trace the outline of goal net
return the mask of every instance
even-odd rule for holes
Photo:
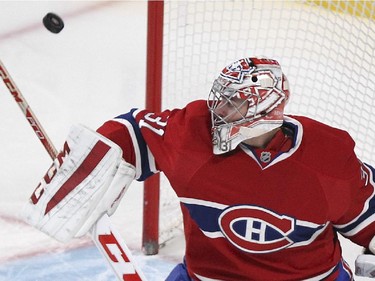
[[[331,125],[347,130],[356,142],[356,153],[365,162],[375,163],[375,110],[375,68],[374,54],[375,38],[375,6],[369,1],[254,1],[227,0],[229,1],[164,1],[162,109],[181,107],[194,99],[206,99],[213,81],[223,67],[236,60],[244,57],[262,55],[278,60],[288,78],[291,89],[291,97],[286,109],[286,113],[308,116]],[[163,176],[161,180],[160,209],[160,232],[159,243],[161,244],[182,232],[182,223],[178,199]]]

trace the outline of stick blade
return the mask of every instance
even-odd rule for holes
[[[90,234],[92,239],[97,247],[108,262],[117,276],[119,280],[128,281],[146,281],[146,279],[136,265],[129,249],[116,229],[113,227],[107,214],[104,214],[93,226],[90,230]]]

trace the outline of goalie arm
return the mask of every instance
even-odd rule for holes
[[[142,136],[140,128],[133,115],[134,110],[105,123],[95,132],[83,126],[76,126],[72,128],[68,136],[62,152],[57,156],[52,165],[34,192],[29,203],[26,207],[24,213],[27,222],[59,241],[68,241],[72,238],[84,235],[101,215],[105,213],[111,215],[116,209],[125,191],[133,179],[142,181],[157,172],[155,160]]]
[[[344,237],[348,238],[355,243],[364,247],[363,253],[356,258],[355,265],[355,273],[357,276],[370,277],[375,278],[375,194],[375,171],[372,166],[360,162],[360,187],[355,189],[350,198],[350,206],[347,213],[350,214],[346,219],[346,223],[341,225],[334,225]]]
[[[154,174],[160,172],[154,157],[149,148],[143,136],[138,122],[133,115],[137,113],[136,108],[127,113],[119,116],[106,122],[100,127],[98,128],[97,132],[116,143],[122,150],[123,154],[123,159],[128,163],[135,167],[135,179],[139,181],[143,181]]]

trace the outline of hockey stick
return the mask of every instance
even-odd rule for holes
[[[53,160],[57,156],[57,151],[52,144],[52,143],[44,131],[28,104],[19,90],[10,76],[3,63],[0,60],[0,76],[2,77],[3,81],[7,87],[17,103],[31,126],[39,139]]]
[[[133,259],[132,255],[119,233],[112,225],[108,215],[104,213],[91,228],[89,231],[90,236],[96,246],[107,261],[115,274],[119,280],[130,281],[139,281],[146,280],[142,273],[132,261]],[[53,160],[56,158],[58,153],[56,149],[40,124],[35,115],[8,72],[1,60],[0,61],[0,76],[24,114],[37,136]]]

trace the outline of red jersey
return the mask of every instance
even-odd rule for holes
[[[165,174],[180,200],[183,215],[186,244],[185,258],[189,274],[193,280],[301,280],[311,278],[334,280],[337,275],[333,271],[342,258],[337,231],[358,244],[367,247],[375,232],[374,170],[371,166],[361,163],[354,153],[355,143],[346,132],[323,124],[305,117],[286,116],[283,127],[265,149],[253,149],[242,144],[234,150],[223,155],[214,155],[211,140],[211,118],[205,101],[195,101],[180,109],[155,113],[144,110],[134,110],[105,123],[98,131],[120,145],[123,150],[123,158],[137,168],[137,180],[142,180],[160,171]]]

